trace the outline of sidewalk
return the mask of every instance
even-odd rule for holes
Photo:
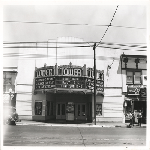
[[[50,123],[40,122],[29,120],[21,120],[21,122],[16,122],[16,125],[29,125],[44,126],[56,126],[71,127],[110,127],[108,128],[113,127],[120,127],[127,128],[127,125],[129,125],[129,123],[111,122],[100,122],[96,123],[96,126],[94,123],[90,123],[76,124],[72,124],[68,123],[70,124],[65,123],[67,124],[62,123],[64,124],[60,123]],[[136,124],[132,127],[135,128],[146,128],[147,126],[147,124],[142,124],[141,127],[137,126],[137,124]]]

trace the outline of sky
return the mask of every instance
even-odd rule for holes
[[[5,21],[38,22],[44,22],[68,24],[89,24],[89,26],[83,25],[60,25],[44,24],[16,23],[4,22],[3,41],[46,41],[49,39],[56,39],[57,37],[68,36],[81,38],[87,41],[99,41],[103,35],[107,27],[108,26],[94,26],[97,25],[109,25],[112,18],[116,9],[117,5],[105,5],[107,6],[101,5],[52,5],[44,6],[46,5],[38,6],[40,5],[31,6],[33,5],[21,6],[17,6],[12,5],[8,6],[3,6],[3,20]],[[130,5],[120,5],[118,8],[111,25],[142,28],[146,28],[146,6]],[[114,27],[110,27],[103,41],[110,42],[114,42],[123,43],[127,42],[136,43],[146,42],[146,30],[142,29],[134,29]]]
[[[146,45],[147,39],[147,14],[146,5],[121,5],[120,4],[115,14],[115,12],[117,5],[4,5],[3,8],[3,42],[34,42],[47,41],[50,39],[56,39],[59,37],[73,37],[80,38],[87,42],[99,42],[103,36],[113,17],[112,26],[107,31],[101,42],[122,43],[134,43],[138,44],[143,43]],[[18,52],[18,49],[10,49],[4,48],[2,53],[14,52]],[[8,64],[15,65],[17,60],[9,61],[6,60],[3,64],[7,66]],[[79,24],[77,25],[65,25],[67,24]],[[7,22],[9,21],[17,21],[15,22]],[[28,23],[30,22],[37,22],[35,23]],[[46,24],[48,23],[55,23],[53,24]],[[102,25],[108,25],[106,26],[100,26]],[[132,27],[134,28],[127,28]]]

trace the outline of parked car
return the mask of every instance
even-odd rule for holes
[[[22,120],[19,120],[19,117],[16,111],[16,108],[11,106],[4,106],[3,109],[3,118],[4,124],[12,125],[16,125],[16,122],[20,122]]]

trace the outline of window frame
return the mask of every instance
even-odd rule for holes
[[[130,70],[126,71],[126,86],[127,85],[141,85],[142,83],[142,71],[140,70],[133,70],[135,71],[131,70]],[[140,77],[140,83],[136,83],[135,80],[135,73],[138,72],[141,74]],[[132,77],[132,82],[130,83],[127,82],[128,81],[127,78],[128,77],[127,74],[128,72],[132,72],[133,76]]]

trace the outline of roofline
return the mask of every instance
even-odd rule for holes
[[[143,58],[147,58],[147,55],[131,55],[121,54],[121,57],[131,57],[138,58],[136,57]]]
[[[17,69],[19,67],[15,66],[13,67],[3,67],[3,69]]]
[[[18,68],[19,67],[15,66],[13,67],[3,67],[3,72],[12,72],[17,73],[18,71],[17,72]]]

